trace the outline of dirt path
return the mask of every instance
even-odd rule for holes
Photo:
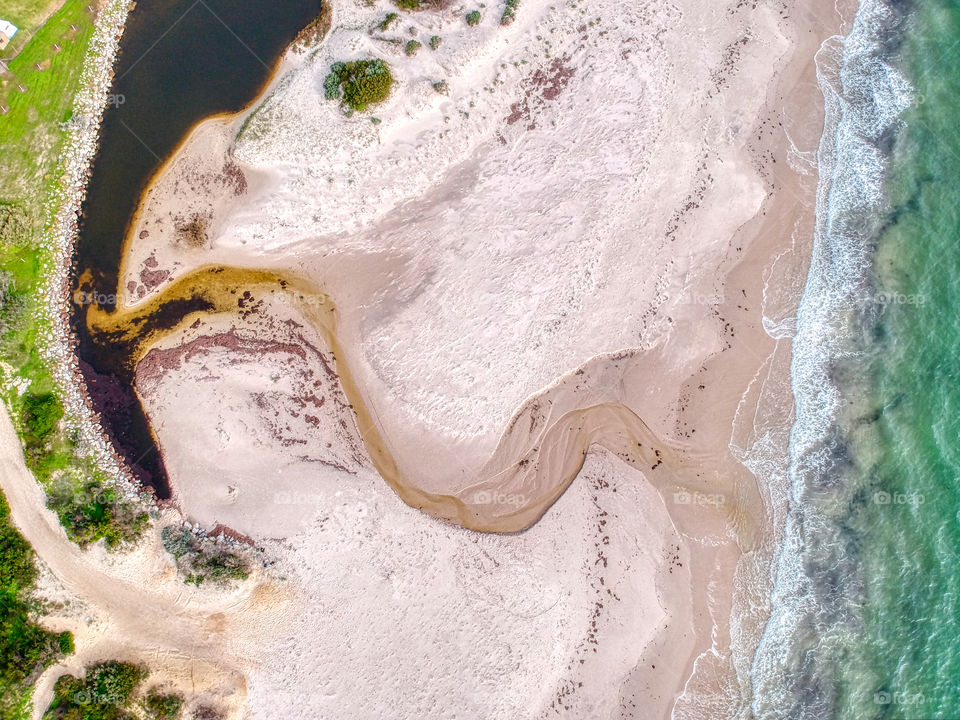
[[[8,414],[4,411],[0,413],[0,486],[7,498],[14,524],[65,589],[88,607],[92,625],[78,636],[77,654],[66,659],[65,664],[52,667],[39,680],[34,700],[34,718],[39,718],[52,696],[53,683],[64,671],[78,672],[87,663],[117,655],[151,662],[152,667],[175,672],[169,665],[188,666],[195,674],[199,667],[205,675],[236,678],[243,661],[237,651],[263,626],[261,621],[279,605],[275,590],[268,593],[270,602],[264,602],[263,586],[245,588],[243,592],[216,594],[189,589],[165,565],[163,553],[139,552],[116,557],[95,549],[83,551],[68,539],[55,514],[46,507],[44,493],[25,465],[20,444]]]

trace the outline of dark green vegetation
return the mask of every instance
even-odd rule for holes
[[[9,506],[0,494],[0,718],[7,720],[19,720],[27,717],[33,681],[44,669],[55,662],[61,654],[73,652],[73,639],[70,633],[57,634],[47,631],[30,619],[41,609],[38,602],[30,598],[36,577],[33,553],[29,545],[17,532],[11,521]]]
[[[223,584],[247,578],[249,573],[246,561],[239,555],[208,540],[200,540],[187,529],[167,526],[161,529],[162,542],[165,550],[173,556],[185,583],[190,583],[198,586],[207,581],[211,581],[217,584]]]
[[[83,679],[68,675],[60,676],[55,685],[53,699],[43,718],[47,720],[134,720],[137,716],[130,711],[134,705],[136,691],[148,674],[146,669],[136,665],[114,661],[109,661],[88,668]],[[173,716],[153,715],[149,717],[177,717]]]
[[[442,40],[440,36],[434,35],[429,40],[429,46],[431,50],[436,50],[440,47]]]
[[[10,107],[7,114],[0,116],[0,150],[4,159],[4,170],[0,175],[0,359],[0,392],[23,443],[27,465],[48,492],[58,487],[58,502],[50,502],[63,521],[70,537],[81,544],[105,538],[111,546],[136,537],[146,522],[146,516],[128,503],[66,502],[64,498],[105,496],[105,477],[97,471],[92,460],[77,448],[76,437],[66,421],[54,380],[39,350],[38,337],[50,328],[42,309],[41,290],[45,269],[53,263],[49,247],[40,242],[45,225],[51,221],[54,209],[48,204],[60,181],[59,156],[67,135],[66,122],[72,120],[72,102],[79,85],[81,67],[93,29],[86,1],[68,0],[34,36],[9,66],[7,86],[0,90],[0,101]]]
[[[395,4],[402,9],[409,11],[414,11],[436,9],[442,9],[447,4],[447,0],[394,0]]]
[[[405,48],[405,54],[408,56],[412,56],[416,55],[419,50],[422,46],[421,43],[416,40],[411,40],[406,43]]]
[[[506,0],[504,12],[501,17],[501,25],[510,25],[515,19],[515,12],[519,4],[519,0]]]
[[[354,111],[365,111],[369,105],[381,102],[388,97],[393,81],[389,68],[385,62],[378,59],[349,62],[336,62],[331,65],[331,71],[325,79],[324,86],[326,99],[342,99],[343,105]]]
[[[481,20],[481,14],[479,10],[475,10],[468,13],[465,17],[466,21],[469,26],[475,26],[479,24]]]
[[[122,501],[114,489],[105,487],[94,478],[83,483],[62,480],[52,484],[48,489],[48,504],[57,514],[69,537],[81,546],[103,539],[108,548],[115,548],[124,543],[136,540],[149,525],[149,517],[138,504]],[[92,464],[88,466],[89,477],[96,478],[99,472]]]
[[[391,12],[386,15],[383,21],[379,24],[379,28],[382,32],[388,30],[391,25],[399,18],[399,14]]]
[[[179,717],[184,701],[182,696],[174,693],[164,694],[160,693],[157,688],[152,688],[146,695],[141,704],[147,715],[152,720],[170,719]]]
[[[448,93],[448,84],[445,80],[441,80],[433,83],[432,86],[437,93],[445,95]]]

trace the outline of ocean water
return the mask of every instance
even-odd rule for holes
[[[797,417],[791,436],[791,508],[773,594],[774,610],[753,663],[752,715],[762,718],[960,720],[960,0],[920,0],[911,3],[864,0],[849,36],[828,42],[817,58],[828,122],[819,152],[818,218],[811,267],[799,312],[792,371]]]

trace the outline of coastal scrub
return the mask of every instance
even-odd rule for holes
[[[198,586],[207,581],[222,585],[246,579],[249,574],[247,563],[242,556],[207,539],[201,540],[187,529],[173,526],[166,526],[161,529],[161,538],[164,549],[173,557],[179,572],[185,583]]]
[[[379,28],[382,32],[388,30],[392,23],[394,23],[399,17],[398,13],[391,12],[386,15],[383,21],[379,24]]]
[[[393,81],[389,66],[381,59],[346,62],[336,62],[331,65],[331,70],[323,82],[326,99],[342,99],[342,104],[352,110],[362,112],[370,105],[381,102],[389,96]]]
[[[73,651],[73,638],[69,632],[59,634],[51,632],[34,623],[31,618],[37,603],[31,597],[37,574],[32,548],[15,529],[10,519],[10,508],[0,493],[0,717],[11,720],[29,717],[29,705],[33,687],[32,679],[64,654]]]
[[[109,661],[89,667],[82,679],[68,674],[60,677],[55,683],[53,701],[43,716],[44,720],[92,720],[129,718],[133,716],[123,710],[132,706],[135,693],[148,674],[147,670],[141,666],[115,661]]]
[[[515,12],[519,4],[519,0],[506,0],[504,12],[501,17],[501,25],[509,25],[513,23],[516,17]]]

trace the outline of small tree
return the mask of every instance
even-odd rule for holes
[[[479,24],[481,20],[481,14],[478,10],[474,10],[466,15],[466,21],[469,26],[475,26]]]

